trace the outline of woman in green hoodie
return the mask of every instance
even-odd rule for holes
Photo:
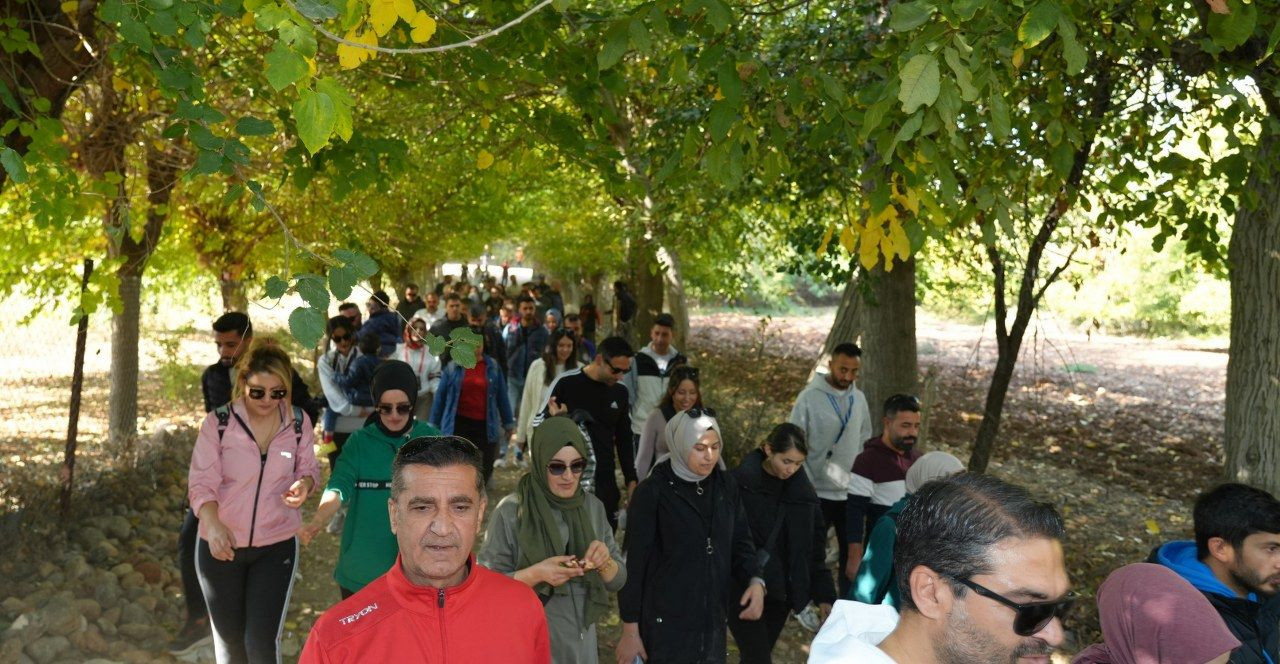
[[[316,513],[299,533],[304,544],[308,544],[345,502],[348,507],[348,515],[343,526],[340,550],[334,575],[344,600],[390,569],[395,562],[398,550],[396,537],[391,530],[387,505],[389,497],[392,461],[402,444],[415,437],[441,435],[438,430],[426,423],[413,419],[418,391],[418,379],[411,366],[399,360],[388,360],[381,364],[373,375],[371,389],[375,411],[363,427],[349,437],[332,471]]]

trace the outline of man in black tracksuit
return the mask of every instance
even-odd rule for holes
[[[619,381],[630,368],[634,352],[626,341],[617,337],[611,337],[601,342],[596,358],[588,366],[560,374],[547,391],[546,402],[538,410],[532,424],[536,428],[544,417],[584,410],[591,418],[586,424],[595,461],[593,477],[583,476],[584,486],[590,478],[594,492],[604,505],[611,525],[616,530],[621,495],[616,482],[614,464],[616,458],[624,477],[629,495],[637,483],[630,423],[628,393]]]
[[[1168,567],[1203,593],[1242,645],[1230,654],[1229,664],[1280,664],[1280,564],[1280,502],[1267,492],[1241,484],[1224,484],[1200,496],[1194,507],[1195,541],[1171,541],[1154,550],[1148,561]]]

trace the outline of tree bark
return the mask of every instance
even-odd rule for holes
[[[649,332],[657,315],[662,312],[664,292],[664,279],[657,258],[655,245],[651,240],[645,239],[636,242],[633,246],[634,285],[632,293],[636,301],[636,314],[632,322],[629,340],[637,349],[647,343]]]
[[[1229,247],[1231,307],[1230,344],[1226,379],[1225,428],[1226,474],[1229,479],[1254,485],[1274,493],[1280,492],[1280,134],[1264,129],[1246,187],[1258,195],[1258,205],[1252,208],[1242,202],[1236,215]]]
[[[222,308],[224,312],[236,311],[241,312],[248,312],[248,302],[245,284],[243,280],[233,277],[227,272],[223,272],[220,276],[219,281],[222,303]]]
[[[138,357],[142,271],[140,267],[132,263],[127,263],[118,270],[120,309],[112,317],[112,335],[110,388],[108,410],[109,442],[113,451],[129,454],[137,434]]]
[[[88,314],[82,313],[77,322],[77,329],[69,410],[67,440],[64,452],[64,460],[61,478],[62,482],[60,500],[60,510],[64,519],[69,515],[71,496],[74,483],[78,429],[84,373],[83,371],[87,338]],[[94,268],[94,260],[86,258],[83,264],[83,272],[80,292],[82,297],[86,291]]]
[[[689,333],[690,323],[686,296],[679,255],[674,247],[663,245],[658,248],[658,259],[663,269],[667,310],[673,316],[675,323],[673,344],[679,349],[685,349]]]
[[[811,381],[815,373],[829,364],[831,352],[840,343],[857,343],[862,333],[862,317],[863,297],[861,296],[862,282],[856,271],[845,287],[831,328],[825,340],[820,354],[810,372],[807,380]]]
[[[915,261],[911,258],[904,262],[898,262],[888,271],[880,264],[868,274],[869,287],[865,302],[861,308],[863,349],[860,386],[867,398],[874,427],[879,427],[883,413],[883,403],[890,396],[898,393],[915,394],[918,382],[918,362],[916,338]]]

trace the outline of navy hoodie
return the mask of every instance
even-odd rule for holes
[[[1229,660],[1230,664],[1277,664],[1280,660],[1277,650],[1280,645],[1280,598],[1267,601],[1253,593],[1243,598],[1217,578],[1206,564],[1198,559],[1195,542],[1187,540],[1166,543],[1153,551],[1148,561],[1168,567],[1204,594],[1218,612],[1233,635],[1243,644],[1233,651]]]

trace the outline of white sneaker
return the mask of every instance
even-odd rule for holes
[[[500,457],[495,461],[494,466],[496,468],[506,468],[506,461],[505,457]]]
[[[817,611],[814,605],[810,603],[800,613],[794,614],[797,622],[808,631],[816,633],[821,626],[821,621]]]

